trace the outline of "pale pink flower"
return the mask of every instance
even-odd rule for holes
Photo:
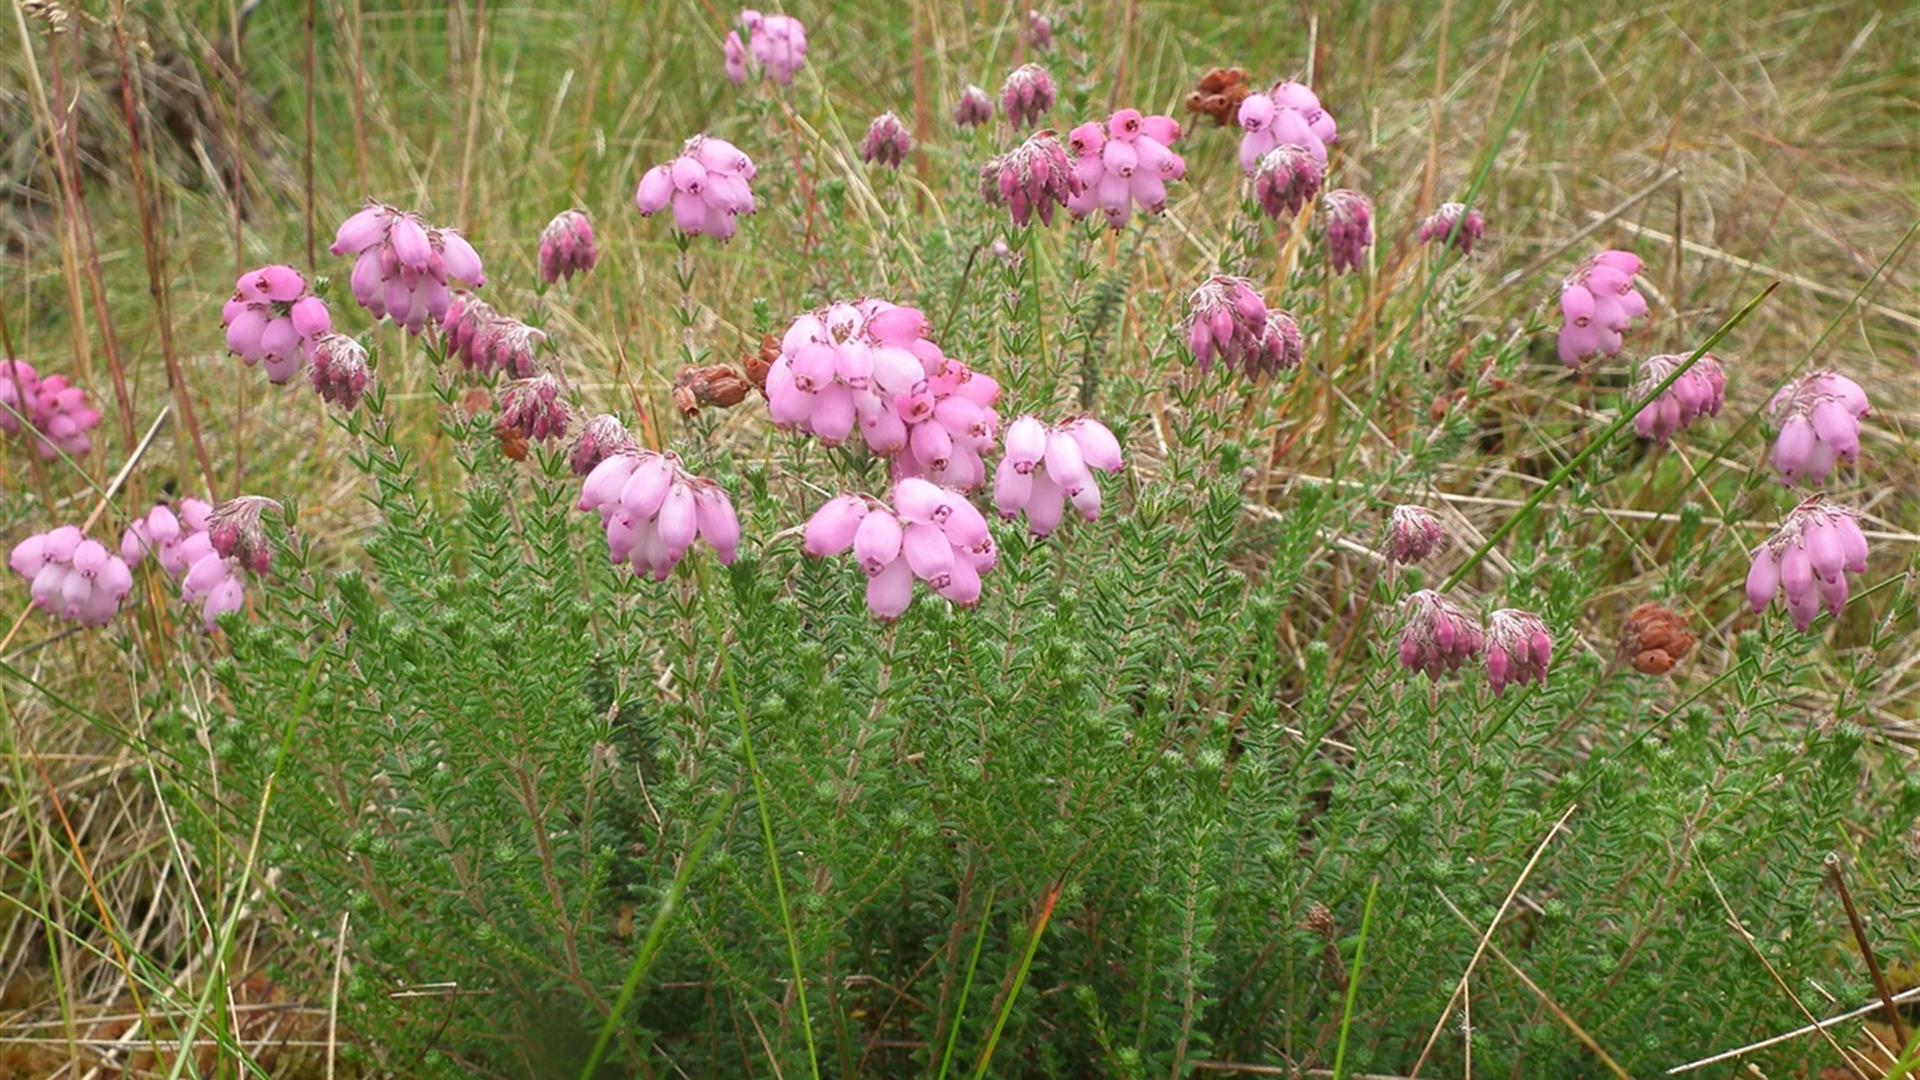
[[[1726,380],[1722,366],[1713,355],[1705,354],[1658,397],[1635,416],[1635,428],[1640,437],[1664,443],[1703,416],[1716,416],[1724,405]],[[1665,354],[1652,357],[1642,363],[1639,380],[1633,390],[1633,401],[1643,401],[1688,358],[1684,355]]]
[[[971,607],[979,601],[982,577],[997,565],[997,554],[984,516],[958,491],[910,476],[897,482],[891,504],[865,494],[840,495],[830,500],[810,518],[804,530],[803,553],[814,558],[827,558],[851,552],[868,580],[866,594],[869,611],[884,623],[896,620],[911,605],[916,578],[959,607]]]
[[[1189,312],[1184,328],[1185,339],[1203,373],[1210,371],[1215,355],[1230,369],[1237,367],[1252,379],[1299,366],[1304,354],[1304,343],[1296,322],[1284,312],[1269,310],[1249,280],[1236,277],[1216,274],[1189,295]]]
[[[1277,147],[1260,160],[1254,174],[1254,194],[1262,209],[1269,217],[1277,220],[1287,213],[1297,214],[1318,192],[1324,180],[1324,164],[1316,159],[1303,147],[1289,143]]]
[[[548,284],[555,284],[563,278],[570,279],[574,274],[589,271],[596,265],[598,256],[594,229],[590,218],[583,210],[569,209],[554,217],[543,231],[539,239],[538,258],[541,275]]]
[[[1816,370],[1790,381],[1770,401],[1767,415],[1778,431],[1770,459],[1782,484],[1816,486],[1822,483],[1838,462],[1853,462],[1860,451],[1860,420],[1871,412],[1867,396],[1860,384],[1832,370]]]
[[[1185,177],[1185,161],[1169,147],[1182,136],[1178,123],[1168,116],[1145,116],[1135,109],[1122,109],[1112,114],[1104,125],[1088,122],[1074,129],[1069,138],[1069,148],[1075,158],[1074,171],[1083,189],[1069,198],[1068,209],[1077,220],[1099,210],[1115,230],[1125,226],[1135,205],[1151,215],[1163,212],[1167,201],[1166,184]]]
[[[742,533],[731,499],[717,483],[686,471],[676,454],[641,449],[611,453],[584,477],[578,509],[599,513],[611,561],[629,563],[636,575],[649,575],[658,582],[666,580],[697,538],[711,547],[722,566],[734,562]]]
[[[569,458],[570,468],[574,475],[584,477],[612,454],[636,451],[638,447],[632,436],[617,417],[610,414],[599,414],[587,422],[571,448]]]
[[[331,250],[334,255],[357,254],[349,286],[357,302],[377,318],[388,318],[417,335],[431,322],[442,321],[452,298],[450,284],[460,282],[477,289],[487,281],[477,251],[454,229],[428,227],[418,215],[372,201],[341,224]]]
[[[1535,614],[1515,609],[1499,609],[1487,616],[1484,638],[1485,661],[1490,685],[1496,696],[1503,695],[1506,686],[1545,682],[1552,657],[1552,639],[1543,620]]]
[[[1632,283],[1642,266],[1637,256],[1625,251],[1605,250],[1582,263],[1562,285],[1561,302],[1563,325],[1558,338],[1559,355],[1566,367],[1577,368],[1584,360],[1596,355],[1617,356],[1622,346],[1622,336],[1634,320],[1645,315],[1648,305]]]
[[[32,606],[58,618],[88,626],[102,626],[112,618],[133,587],[130,569],[124,559],[84,535],[78,527],[69,525],[28,537],[11,548],[9,563],[12,570],[29,584]]]
[[[1386,531],[1382,553],[1392,563],[1407,565],[1423,561],[1444,546],[1448,538],[1446,531],[1437,518],[1424,508],[1413,505],[1399,505],[1392,511]]]
[[[1243,133],[1239,151],[1239,162],[1244,173],[1252,177],[1272,151],[1284,146],[1295,146],[1312,158],[1323,176],[1327,160],[1327,147],[1338,139],[1334,119],[1321,106],[1317,96],[1303,84],[1289,80],[1275,84],[1268,92],[1249,94],[1240,104],[1237,119]]]
[[[748,31],[750,50],[753,59],[773,81],[781,85],[790,85],[794,76],[805,64],[808,44],[805,29],[799,20],[787,15],[765,14],[753,9],[744,9],[740,15],[740,23]],[[744,82],[745,72],[743,66],[735,83]],[[734,68],[729,61],[729,79],[733,78]]]
[[[1098,519],[1103,497],[1093,474],[1097,470],[1116,474],[1124,468],[1121,446],[1110,430],[1092,417],[1079,417],[1058,425],[1048,425],[1031,416],[1022,416],[1007,426],[1002,459],[995,475],[994,498],[997,511],[1008,521],[1024,513],[1033,536],[1047,537],[1059,526],[1068,502],[1089,521]]]
[[[452,298],[440,323],[444,346],[449,354],[459,357],[464,367],[484,375],[498,371],[513,379],[532,378],[536,368],[535,353],[547,338],[544,332],[497,312],[477,297],[463,293]]]
[[[101,423],[101,414],[91,406],[83,389],[70,383],[66,376],[42,376],[29,364],[22,360],[0,357],[0,430],[12,435],[27,432],[31,446],[42,459],[52,460],[63,454],[77,459],[91,451],[91,431]]]
[[[270,265],[241,274],[232,297],[223,305],[222,316],[228,348],[249,366],[263,362],[270,382],[284,385],[298,372],[304,358],[310,354],[316,340],[331,331],[330,313],[322,300],[310,294],[305,278],[290,266]]]
[[[354,339],[338,333],[321,336],[314,344],[309,371],[310,382],[321,398],[349,411],[356,407],[370,382],[371,377],[366,350]]]
[[[734,236],[737,216],[753,214],[756,207],[750,184],[757,171],[751,159],[731,143],[711,136],[697,135],[687,140],[679,156],[644,172],[635,192],[635,203],[643,217],[671,208],[676,228],[688,236],[707,235],[724,242]]]
[[[1399,658],[1402,666],[1411,671],[1422,672],[1435,679],[1458,668],[1481,653],[1483,637],[1480,625],[1444,596],[1433,590],[1420,590],[1401,602],[1406,620],[1399,639]]]
[[[132,523],[121,540],[121,555],[131,565],[136,565],[148,554],[154,554],[162,570],[179,583],[182,600],[198,606],[205,632],[216,631],[219,618],[243,607],[247,563],[252,562],[263,572],[269,564],[270,552],[259,522],[259,512],[279,505],[258,496],[243,496],[215,508],[198,499],[182,499],[177,511],[161,503]]]
[[[912,149],[913,141],[909,132],[893,112],[888,111],[875,118],[871,123],[859,147],[859,153],[863,161],[896,169],[901,166]]]
[[[1036,64],[1025,64],[1011,72],[1003,84],[1001,95],[1002,108],[1010,124],[1017,129],[1033,127],[1053,106],[1056,99],[1055,83],[1046,69]]]
[[[1777,594],[1783,594],[1788,613],[1799,630],[1806,631],[1822,607],[1837,618],[1851,594],[1846,574],[1865,572],[1869,550],[1855,511],[1815,496],[1796,507],[1777,531],[1751,553],[1752,562],[1746,584],[1746,596],[1754,613],[1762,613]]]
[[[1031,136],[1020,146],[988,161],[980,171],[980,191],[989,205],[1008,207],[1016,226],[1025,226],[1036,211],[1044,225],[1051,225],[1056,206],[1066,206],[1083,188],[1064,147],[1053,130],[1045,130]]]
[[[976,85],[967,85],[955,106],[954,117],[956,124],[963,127],[981,126],[991,120],[994,108],[992,100],[983,89]]]
[[[1322,200],[1323,228],[1331,268],[1337,275],[1360,268],[1366,250],[1375,242],[1372,226],[1373,206],[1368,196],[1345,188],[1327,192]]]
[[[1473,245],[1481,239],[1485,231],[1485,219],[1479,210],[1468,211],[1460,202],[1447,202],[1423,222],[1417,234],[1422,243],[1452,243],[1461,253],[1470,255]]]

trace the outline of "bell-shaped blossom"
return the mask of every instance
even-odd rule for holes
[[[1269,310],[1249,280],[1226,275],[1215,275],[1191,293],[1184,335],[1202,373],[1209,372],[1216,355],[1229,369],[1238,368],[1253,379],[1299,366],[1304,354],[1304,342],[1296,322],[1283,311]]]
[[[417,335],[431,322],[443,320],[452,298],[451,285],[458,282],[477,289],[487,281],[479,256],[469,242],[454,229],[428,227],[418,215],[372,201],[341,224],[331,250],[334,255],[358,255],[349,283],[356,301],[376,318],[388,318]]]
[[[723,42],[723,60],[725,75],[734,86],[743,86],[748,78],[748,55],[746,46],[737,31],[729,31]]]
[[[558,379],[551,372],[543,372],[531,378],[512,381],[502,392],[499,426],[532,440],[544,442],[565,436],[570,420],[570,412]]]
[[[332,331],[330,314],[324,302],[310,294],[304,277],[290,266],[270,265],[241,274],[232,297],[223,305],[222,315],[228,349],[250,366],[263,362],[270,382],[281,385],[291,380],[320,337]]]
[[[1036,212],[1044,225],[1051,225],[1056,206],[1065,206],[1084,189],[1064,146],[1052,130],[1044,130],[1029,137],[1022,145],[989,160],[980,171],[980,190],[987,204],[1007,207],[1016,225],[1024,227]]]
[[[550,285],[592,269],[596,265],[598,256],[594,228],[590,217],[583,210],[569,209],[555,216],[544,229],[539,239],[538,258],[541,276]]]
[[[1725,401],[1726,378],[1721,364],[1712,354],[1705,354],[1681,375],[1656,399],[1635,416],[1635,427],[1639,437],[1665,443],[1676,433],[1689,427],[1702,416],[1717,416]],[[1685,355],[1664,354],[1651,357],[1641,364],[1640,377],[1633,390],[1633,401],[1645,400],[1688,359]]]
[[[1788,612],[1798,630],[1806,631],[1822,607],[1837,618],[1850,596],[1847,574],[1865,572],[1869,550],[1854,511],[1815,495],[1795,508],[1772,536],[1752,551],[1745,593],[1754,613],[1762,613],[1776,595],[1783,595]]]
[[[1392,564],[1409,565],[1423,561],[1441,548],[1447,541],[1448,535],[1442,524],[1433,514],[1421,507],[1413,505],[1399,505],[1391,512],[1381,552]]]
[[[1323,175],[1327,161],[1327,147],[1337,140],[1337,128],[1332,116],[1323,109],[1316,95],[1302,83],[1289,80],[1275,84],[1267,93],[1250,93],[1239,104],[1238,121],[1243,133],[1239,151],[1239,161],[1243,172],[1250,176],[1256,173],[1265,159],[1277,148],[1291,145],[1301,149],[1317,163]]]
[[[1360,267],[1366,250],[1373,245],[1374,237],[1372,226],[1373,208],[1371,200],[1362,193],[1346,189],[1338,189],[1328,193],[1322,201],[1323,227],[1330,265],[1336,274],[1343,274]]]
[[[1074,171],[1083,188],[1068,199],[1068,210],[1079,220],[1098,210],[1115,230],[1127,224],[1135,204],[1150,215],[1163,212],[1167,201],[1166,184],[1184,178],[1186,166],[1182,157],[1170,148],[1182,136],[1178,122],[1167,116],[1144,116],[1136,109],[1122,109],[1112,114],[1104,124],[1084,123],[1069,133],[1069,149],[1075,158]]]
[[[1027,41],[1037,51],[1050,51],[1053,45],[1053,27],[1051,19],[1037,10],[1031,8],[1027,14],[1028,18]]]
[[[1059,526],[1068,502],[1089,522],[1098,518],[1103,497],[1093,474],[1097,471],[1116,473],[1125,468],[1120,443],[1106,426],[1091,417],[1080,417],[1059,425],[1048,425],[1031,416],[1023,416],[1007,426],[1002,458],[995,475],[994,498],[997,511],[1008,521],[1024,512],[1031,534],[1045,538]]]
[[[1449,599],[1434,590],[1420,590],[1402,601],[1405,619],[1398,646],[1400,663],[1409,671],[1422,672],[1435,679],[1458,668],[1481,653],[1483,636],[1479,623],[1465,613]]]
[[[749,50],[754,61],[777,85],[790,85],[795,74],[805,65],[808,45],[805,28],[798,19],[787,15],[765,14],[753,9],[744,9],[738,19],[749,35]],[[744,58],[740,62],[739,75],[736,79],[733,54],[729,45],[727,75],[737,85],[744,82],[746,74]],[[730,35],[736,43],[738,38]]]
[[[1046,69],[1036,64],[1029,63],[1021,66],[1009,74],[1001,89],[1001,106],[1010,124],[1017,130],[1035,126],[1054,105],[1057,93],[1055,83]]]
[[[162,503],[134,522],[122,536],[121,554],[129,565],[136,565],[151,553],[162,570],[179,583],[182,600],[199,607],[203,628],[210,633],[217,629],[218,619],[243,607],[247,569],[250,565],[263,573],[270,563],[270,551],[260,523],[260,513],[279,504],[257,496],[241,496],[216,508],[198,499],[183,499],[175,509]]]
[[[1870,412],[1868,399],[1860,384],[1832,370],[1816,370],[1794,379],[1777,392],[1768,405],[1768,417],[1778,432],[1770,459],[1782,484],[1819,486],[1839,461],[1853,462],[1860,451],[1860,420]]]
[[[309,372],[310,382],[321,398],[350,411],[357,406],[371,380],[367,353],[357,340],[340,334],[327,334],[316,340],[312,351]]]
[[[1324,165],[1303,148],[1294,144],[1284,144],[1271,151],[1258,163],[1254,176],[1254,194],[1263,212],[1276,221],[1286,214],[1297,214],[1318,192],[1325,178]]]
[[[913,147],[912,137],[905,126],[893,112],[887,111],[875,118],[871,123],[859,146],[860,157],[867,163],[897,169],[903,164]]]
[[[578,509],[599,513],[611,561],[629,563],[637,575],[651,575],[656,582],[666,580],[697,538],[711,547],[722,565],[732,564],[737,554],[742,531],[729,496],[717,483],[686,471],[677,455],[641,449],[611,453],[584,477]]]
[[[102,626],[115,615],[132,588],[131,572],[125,560],[98,542],[87,538],[78,527],[69,525],[27,537],[11,549],[9,563],[12,570],[29,584],[32,606],[55,617],[89,626]]]
[[[687,140],[680,155],[671,161],[654,166],[642,175],[635,194],[635,204],[643,217],[670,208],[677,230],[689,236],[707,235],[724,242],[735,234],[737,216],[753,214],[756,207],[750,184],[757,171],[750,158],[730,142],[709,136],[699,134]]]
[[[805,432],[832,446],[845,442],[857,429],[870,452],[890,457],[894,476],[925,476],[941,484],[970,491],[986,479],[982,456],[995,446],[999,385],[994,379],[944,355],[929,337],[926,317],[918,310],[870,299],[838,304],[796,318],[781,340],[781,351],[768,370],[766,392],[771,417],[778,426]]]
[[[1485,219],[1479,210],[1469,210],[1460,202],[1446,202],[1422,223],[1418,232],[1418,240],[1427,244],[1451,242],[1462,254],[1470,255],[1473,245],[1483,237],[1485,230]]]
[[[1487,616],[1484,637],[1484,652],[1489,684],[1496,696],[1503,695],[1506,686],[1545,682],[1552,656],[1552,639],[1543,620],[1535,614],[1516,609],[1499,609]]]
[[[811,558],[828,558],[851,552],[868,580],[866,599],[871,614],[885,623],[894,621],[911,605],[916,578],[957,606],[972,607],[981,595],[981,578],[995,567],[998,556],[984,516],[958,491],[918,478],[905,478],[896,483],[891,504],[865,494],[846,494],[831,499],[810,518],[804,529],[803,552]]]
[[[1561,300],[1563,323],[1558,339],[1559,356],[1567,367],[1575,368],[1594,355],[1616,356],[1622,347],[1622,336],[1634,320],[1646,314],[1647,303],[1633,285],[1642,265],[1638,257],[1626,251],[1605,250],[1582,263],[1562,285]]]
[[[536,369],[535,352],[546,339],[544,332],[501,314],[476,297],[463,293],[454,297],[444,313],[440,326],[448,353],[459,358],[465,368],[484,375],[499,371],[513,379],[531,379]]]
[[[990,121],[993,115],[994,105],[989,95],[979,86],[970,84],[963,91],[954,109],[954,120],[959,126],[970,127],[983,125]]]
[[[574,475],[584,477],[612,454],[634,452],[638,447],[632,436],[618,418],[610,414],[598,414],[584,425],[569,452],[569,466]]]
[[[85,391],[62,376],[41,376],[33,366],[22,360],[0,357],[0,430],[13,435],[25,431],[35,451],[42,459],[52,460],[63,454],[76,459],[90,452],[92,445],[90,432],[101,424],[101,414],[89,404]]]

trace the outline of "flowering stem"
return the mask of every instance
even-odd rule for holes
[[[1492,548],[1525,521],[1536,507],[1568,479],[1588,458],[1611,441],[1612,437],[1655,401],[1717,343],[1750,315],[1779,286],[1777,281],[1770,284],[1717,329],[1681,364],[1631,408],[1624,411],[1585,447],[1552,474],[1518,510],[1489,535],[1473,553],[1445,582],[1443,591],[1454,587],[1485,558]]]

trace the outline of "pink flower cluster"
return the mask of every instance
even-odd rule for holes
[[[1015,69],[1006,79],[1001,90],[1001,104],[1010,124],[1017,129],[1032,127],[1052,108],[1056,100],[1056,86],[1049,73],[1040,65],[1029,63]]]
[[[1413,505],[1398,505],[1391,513],[1385,535],[1382,554],[1391,562],[1403,566],[1423,561],[1441,548],[1449,537],[1440,521],[1424,508]]]
[[[743,85],[747,81],[749,47],[753,60],[779,85],[790,85],[795,74],[805,65],[807,49],[806,30],[799,20],[787,15],[765,14],[753,9],[744,9],[738,19],[748,33],[750,45],[742,42],[738,31],[730,32],[724,42],[725,69],[728,79],[735,85]]]
[[[696,135],[686,141],[679,157],[651,168],[642,176],[635,193],[635,204],[643,216],[649,216],[671,206],[676,227],[687,236],[708,235],[724,242],[735,234],[737,215],[754,213],[755,205],[750,183],[757,171],[751,159],[731,143],[710,136]]]
[[[1103,125],[1092,122],[1081,124],[1070,133],[1069,147],[1075,157],[1074,171],[1083,189],[1069,198],[1068,209],[1079,220],[1099,209],[1114,229],[1124,228],[1135,204],[1149,214],[1161,214],[1167,202],[1165,184],[1185,177],[1185,160],[1170,148],[1182,135],[1178,122],[1167,116],[1145,116],[1133,108],[1115,111]]]
[[[992,100],[983,88],[969,84],[964,90],[954,110],[954,120],[959,126],[970,127],[984,125],[992,119],[994,107]]]
[[[101,414],[88,403],[85,392],[63,376],[41,376],[31,364],[15,359],[0,357],[0,431],[17,435],[27,428],[34,449],[42,459],[51,460],[63,453],[75,458],[88,454],[92,445],[89,433],[101,423]]]
[[[1421,672],[1434,679],[1456,670],[1467,661],[1481,654],[1483,634],[1480,624],[1440,593],[1430,589],[1417,591],[1402,602],[1408,615],[1399,640],[1399,657],[1402,665],[1410,671]]]
[[[595,234],[591,219],[583,210],[569,209],[555,216],[545,228],[539,238],[538,259],[541,276],[549,285],[556,284],[563,278],[569,279],[577,273],[585,273],[596,265],[598,256]]]
[[[873,119],[859,147],[859,153],[863,161],[896,169],[903,164],[913,147],[913,140],[906,128],[893,112],[888,111]]]
[[[1315,161],[1323,174],[1327,159],[1327,147],[1337,140],[1337,129],[1333,117],[1323,109],[1316,95],[1302,83],[1289,80],[1275,84],[1268,93],[1250,93],[1239,105],[1238,122],[1243,132],[1238,160],[1244,173],[1252,176],[1275,149],[1289,145],[1301,148]]]
[[[872,299],[837,304],[796,318],[782,338],[780,352],[769,368],[765,390],[774,424],[808,433],[833,446],[847,440],[857,424],[869,451],[892,456],[894,476],[926,476],[939,483],[968,491],[986,479],[982,455],[992,449],[999,421],[994,409],[1000,393],[996,380],[944,355],[928,335],[927,319],[919,310]]]
[[[1260,159],[1254,174],[1254,194],[1263,212],[1276,221],[1287,213],[1297,214],[1318,192],[1325,178],[1324,164],[1317,160],[1303,147],[1289,143],[1276,148]]]
[[[1814,496],[1793,509],[1777,532],[1751,552],[1752,562],[1746,584],[1746,595],[1754,614],[1762,613],[1777,594],[1784,592],[1786,607],[1797,629],[1806,631],[1823,606],[1837,618],[1851,594],[1846,574],[1866,571],[1868,547],[1854,511]]]
[[[357,302],[377,319],[387,317],[413,334],[419,334],[429,322],[443,319],[451,299],[450,283],[457,282],[478,288],[486,281],[480,257],[468,241],[452,228],[428,228],[418,216],[372,201],[341,224],[331,251],[335,255],[357,254],[349,285]]]
[[[1362,193],[1346,189],[1338,189],[1328,193],[1321,203],[1324,216],[1324,231],[1330,264],[1336,275],[1360,268],[1366,250],[1375,242],[1372,226],[1373,208],[1371,200]]]
[[[1447,243],[1450,237],[1462,254],[1470,255],[1473,244],[1483,237],[1485,230],[1485,219],[1479,210],[1468,211],[1462,203],[1449,202],[1444,204],[1423,222],[1418,232],[1418,238],[1423,243]]]
[[[1227,275],[1215,275],[1189,295],[1189,313],[1185,326],[1186,341],[1203,373],[1209,371],[1217,354],[1228,368],[1239,367],[1250,379],[1299,366],[1304,354],[1304,343],[1297,325],[1285,312],[1269,310],[1249,280]]]
[[[1056,206],[1066,206],[1084,190],[1079,176],[1056,134],[1050,130],[1044,130],[1029,137],[1022,145],[989,160],[980,172],[981,193],[987,204],[1009,208],[1016,226],[1025,227],[1036,210],[1044,225],[1051,225]]]
[[[306,279],[291,266],[269,265],[241,274],[232,296],[222,307],[228,349],[250,366],[263,361],[270,382],[283,385],[297,373],[305,357],[310,354],[316,340],[331,331],[330,313],[322,300],[309,294]]]
[[[1582,263],[1562,285],[1561,302],[1563,324],[1558,337],[1558,354],[1565,365],[1574,369],[1593,355],[1615,356],[1621,349],[1623,332],[1648,310],[1645,300],[1633,285],[1642,265],[1637,256],[1625,251],[1605,250]]]
[[[1545,682],[1552,657],[1552,640],[1543,620],[1531,613],[1515,609],[1499,609],[1488,615],[1484,636],[1485,658],[1489,684],[1496,696],[1503,694],[1506,686]]]
[[[584,477],[578,510],[599,512],[611,560],[630,563],[636,574],[650,574],[657,582],[666,580],[697,538],[708,544],[724,566],[736,558],[741,535],[740,525],[728,494],[716,483],[688,472],[675,454],[641,450],[621,450],[606,457]]]
[[[1025,512],[1030,533],[1043,538],[1051,534],[1062,521],[1065,503],[1069,501],[1089,522],[1098,518],[1103,498],[1093,474],[1095,470],[1117,474],[1125,465],[1119,442],[1107,427],[1091,417],[1079,417],[1060,425],[1048,425],[1031,416],[1022,416],[1007,426],[1003,456],[995,474],[994,499],[999,514],[1008,521]]]
[[[1726,378],[1722,366],[1714,356],[1707,354],[1702,356],[1663,393],[1634,417],[1635,428],[1640,437],[1665,444],[1675,433],[1690,427],[1701,416],[1716,416],[1725,403]],[[1688,358],[1684,355],[1663,354],[1651,357],[1641,364],[1641,376],[1633,391],[1634,401],[1643,400],[1674,373]]]
[[[340,334],[328,334],[317,340],[313,347],[309,376],[312,385],[321,398],[349,411],[356,407],[370,382],[371,377],[366,350],[354,339]]]
[[[499,371],[514,379],[531,378],[535,371],[535,350],[546,338],[544,332],[496,312],[491,306],[473,295],[462,293],[450,300],[440,324],[446,350],[461,360],[464,367],[484,375]]]
[[[1855,461],[1860,448],[1860,420],[1870,412],[1869,400],[1860,384],[1832,370],[1817,370],[1794,379],[1777,392],[1768,405],[1768,415],[1778,431],[1771,458],[1781,483],[1817,485],[1823,482],[1838,461]]]
[[[212,632],[221,616],[240,609],[244,601],[244,571],[234,553],[239,548],[237,530],[224,531],[221,538],[230,538],[225,552],[219,551],[215,536],[216,510],[203,500],[188,498],[181,500],[177,511],[162,503],[153,507],[147,515],[134,520],[123,535],[119,549],[128,565],[138,565],[147,555],[152,554],[163,571],[180,584],[182,600],[200,606],[203,629]],[[255,557],[262,571],[266,566],[264,542],[246,553]]]
[[[543,442],[565,436],[570,420],[570,413],[559,382],[550,372],[543,372],[533,377],[512,382],[502,391],[500,425],[529,439]]]
[[[897,482],[891,506],[869,495],[846,494],[831,499],[809,519],[804,529],[803,552],[813,558],[828,558],[851,551],[868,579],[866,598],[870,613],[883,622],[893,622],[911,605],[916,577],[950,602],[970,608],[981,595],[981,577],[997,565],[997,554],[985,518],[961,493],[915,477]]]
[[[88,626],[100,626],[109,621],[132,590],[132,576],[127,563],[98,542],[85,537],[80,528],[68,525],[26,538],[11,549],[9,564],[12,570],[30,585],[31,605],[54,616]]]

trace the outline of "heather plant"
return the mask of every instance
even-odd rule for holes
[[[378,94],[345,95],[320,181],[278,188],[267,162],[172,215],[216,213],[236,248],[171,296],[190,364],[150,365],[124,395],[103,356],[51,391],[135,403],[83,469],[85,396],[39,405],[50,380],[0,360],[0,415],[66,453],[0,443],[17,618],[0,647],[12,805],[2,817],[11,964],[46,968],[62,1006],[17,1014],[32,1075],[1611,1076],[1823,1068],[1874,1079],[1920,1062],[1911,965],[1920,962],[1920,774],[1912,768],[1919,504],[1900,417],[1912,387],[1870,378],[1905,325],[1895,297],[1914,230],[1866,242],[1868,274],[1815,321],[1820,285],[1690,253],[1669,217],[1736,215],[1719,193],[1675,168],[1556,217],[1528,169],[1580,152],[1561,117],[1614,106],[1568,88],[1585,77],[1540,60],[1503,72],[1472,108],[1484,123],[1445,125],[1376,86],[1413,30],[1331,12],[1280,48],[1173,39],[1299,74],[1254,91],[1243,74],[1207,73],[1195,132],[1159,112],[1197,84],[1129,23],[1174,35],[1165,12],[686,11],[623,61],[617,14],[582,15],[581,88],[488,50],[487,27],[522,26],[529,56],[554,43],[512,13],[469,14],[456,63],[351,19],[351,78],[365,49],[489,93],[429,137]],[[85,744],[120,802],[55,780],[48,732]],[[1529,40],[1565,60],[1599,33],[1525,21]],[[1002,124],[960,71],[1011,71]],[[249,184],[304,202],[306,222],[264,221]],[[143,813],[145,863],[100,848]],[[968,85],[953,124],[928,107],[927,86]],[[1508,19],[1460,23],[1476,59]],[[44,355],[56,339],[42,326],[0,355]]]

